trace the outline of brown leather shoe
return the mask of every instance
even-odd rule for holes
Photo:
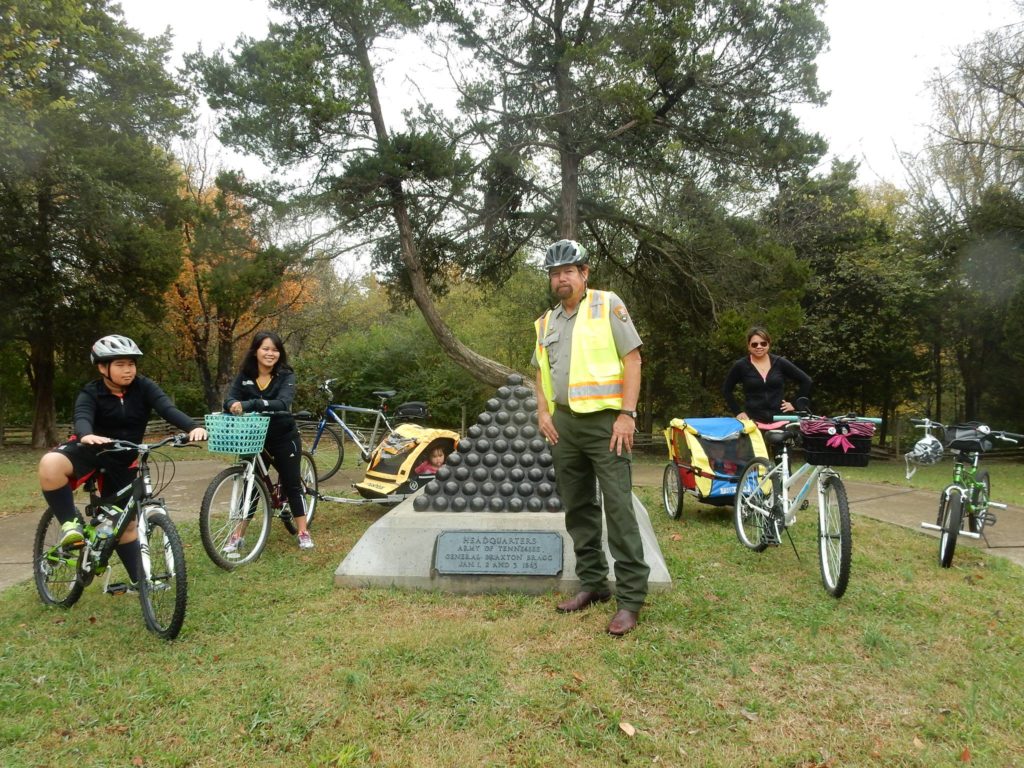
[[[601,603],[606,602],[612,597],[610,592],[581,591],[572,598],[557,605],[556,610],[561,613],[569,613],[581,610],[595,603]]]
[[[638,613],[620,608],[613,617],[607,628],[607,632],[614,636],[622,636],[636,628],[637,624]]]

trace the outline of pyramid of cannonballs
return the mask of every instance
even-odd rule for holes
[[[435,477],[424,486],[424,492],[414,499],[414,509],[419,511],[460,512],[559,512],[563,508],[555,488],[555,473],[549,446],[538,430],[537,401],[531,389],[525,386],[521,376],[514,373],[486,404],[486,409],[468,429],[466,435],[437,471]]]

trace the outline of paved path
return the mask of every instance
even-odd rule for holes
[[[937,535],[919,528],[922,521],[934,521],[937,510],[937,492],[855,482],[847,480],[846,484],[852,511],[857,514],[903,526],[929,536]],[[0,519],[0,589],[31,577],[30,556],[33,537],[38,520],[38,514],[19,514]],[[175,466],[175,480],[163,494],[172,515],[176,520],[196,519],[203,494],[211,478],[226,465],[218,460],[179,461]],[[994,555],[1005,557],[1024,566],[1024,508],[1012,507],[997,511],[998,523],[987,530],[988,542],[961,538],[957,545],[979,547]],[[634,481],[637,486],[661,488],[663,464],[637,464],[634,469]],[[346,468],[323,489],[335,493],[341,493],[358,475],[356,468]],[[661,508],[648,510],[653,515],[662,513]]]

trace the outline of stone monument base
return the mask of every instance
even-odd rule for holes
[[[335,585],[342,587],[396,587],[466,594],[509,592],[536,594],[551,592],[574,593],[581,588],[575,569],[576,563],[572,542],[564,526],[564,514],[547,512],[451,513],[413,510],[413,499],[407,499],[368,529],[335,571]],[[557,575],[515,575],[489,572],[468,574],[439,573],[435,565],[435,553],[438,536],[443,533],[464,531],[498,534],[513,534],[517,532],[556,532],[562,539],[562,569]],[[634,494],[633,503],[641,534],[646,561],[650,567],[649,590],[653,592],[669,590],[672,583],[646,509]],[[605,539],[604,548],[610,567],[609,580],[614,584],[613,562]]]

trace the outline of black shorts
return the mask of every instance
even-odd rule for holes
[[[84,445],[75,439],[58,446],[51,450],[65,456],[71,462],[73,469],[73,477],[70,483],[72,489],[76,489],[100,471],[97,481],[97,492],[102,495],[112,494],[129,486],[137,474],[137,462],[135,456],[123,452],[103,454],[104,445]]]

